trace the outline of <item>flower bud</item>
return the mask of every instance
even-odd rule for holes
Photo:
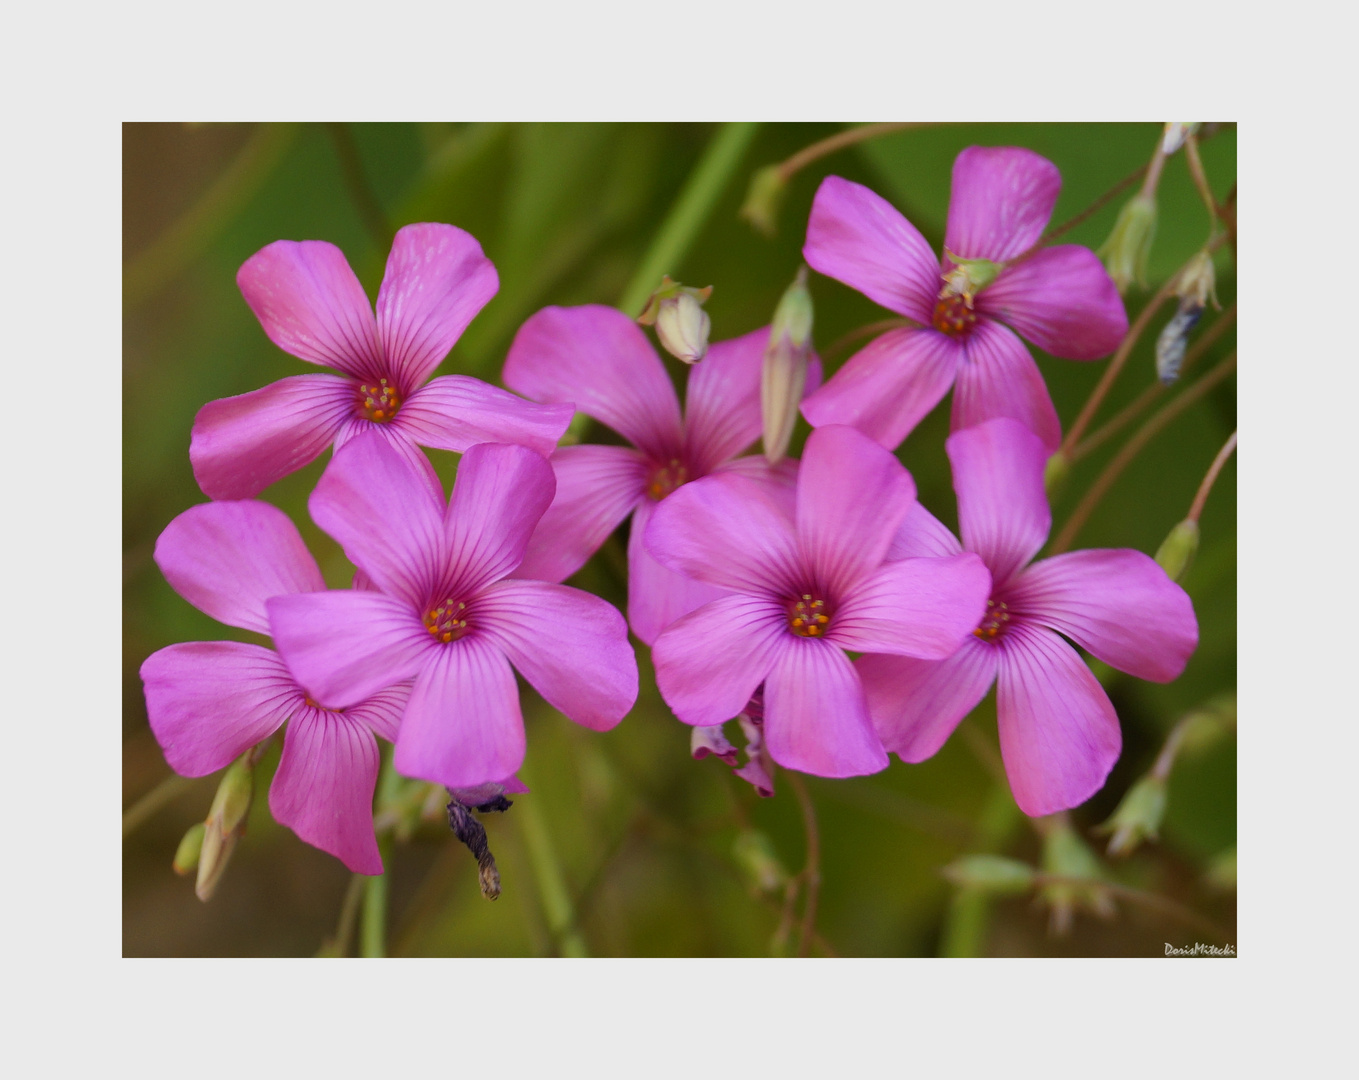
[[[1164,156],[1169,156],[1176,152],[1184,143],[1188,137],[1196,132],[1200,125],[1196,123],[1165,122],[1161,151]]]
[[[205,902],[213,895],[237,842],[244,833],[253,795],[253,769],[250,762],[252,752],[248,752],[231,764],[224,773],[206,820],[200,849],[195,890],[199,899]]]
[[[1000,894],[1020,894],[1029,890],[1035,883],[1036,875],[1034,868],[1020,861],[996,855],[978,854],[960,857],[940,871],[946,879],[959,887]]]
[[[777,216],[787,189],[787,183],[780,165],[770,165],[757,171],[752,177],[745,200],[739,212],[755,229],[767,237],[775,236]]]
[[[673,356],[687,364],[697,363],[706,354],[711,323],[702,305],[712,294],[712,286],[701,289],[678,284],[667,276],[663,276],[661,285],[651,296],[637,320],[641,325],[654,325],[661,345]]]
[[[1168,385],[1178,378],[1186,350],[1188,339],[1198,322],[1209,299],[1218,307],[1215,292],[1215,272],[1211,257],[1206,251],[1200,251],[1188,264],[1177,280],[1176,293],[1180,300],[1176,313],[1161,331],[1156,344],[1156,369],[1161,382]]]
[[[1062,816],[1051,824],[1044,839],[1043,856],[1044,874],[1061,879],[1043,884],[1041,897],[1050,907],[1050,932],[1063,936],[1070,930],[1076,910],[1083,909],[1104,918],[1112,917],[1115,911],[1112,899],[1100,882],[1102,871],[1097,857]]]
[[[1235,726],[1237,713],[1237,698],[1233,691],[1215,696],[1198,709],[1187,715],[1181,723],[1178,750],[1193,755],[1208,749],[1232,732]]]
[[[1200,530],[1197,521],[1186,519],[1176,524],[1156,551],[1155,560],[1165,571],[1171,581],[1178,581],[1191,563],[1196,553],[1199,542]]]
[[[205,824],[201,822],[192,826],[184,835],[176,851],[172,865],[174,872],[180,876],[186,876],[198,866],[206,829]]]
[[[1097,253],[1104,258],[1107,271],[1122,295],[1134,280],[1144,288],[1146,268],[1155,232],[1157,219],[1157,206],[1154,196],[1140,192],[1123,207],[1110,235]]]
[[[1064,453],[1059,449],[1049,457],[1044,470],[1044,484],[1045,492],[1051,502],[1065,482],[1069,473],[1069,463]]]
[[[769,837],[763,832],[753,829],[745,829],[738,833],[733,843],[732,854],[738,864],[746,874],[751,885],[758,893],[770,893],[781,889],[787,885],[790,875],[780,861]]]
[[[1237,849],[1235,844],[1220,853],[1211,860],[1204,874],[1204,881],[1212,888],[1222,891],[1235,891],[1237,886]]]
[[[763,363],[761,389],[764,453],[770,464],[775,464],[785,456],[805,388],[811,349],[813,310],[811,298],[806,286],[807,267],[800,267],[796,279],[783,294],[773,317]]]
[[[1131,854],[1144,840],[1157,840],[1160,823],[1163,819],[1166,805],[1166,780],[1149,773],[1130,788],[1110,817],[1096,829],[1098,833],[1111,836],[1106,852],[1114,858]]]

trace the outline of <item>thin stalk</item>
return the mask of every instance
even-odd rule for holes
[[[799,957],[806,956],[814,932],[821,880],[820,871],[820,846],[819,831],[813,802],[799,774],[786,770],[785,775],[797,798],[802,811],[807,844],[806,861],[801,875],[805,882],[805,893],[803,917],[799,933],[797,953]]]
[[[387,874],[366,877],[363,887],[363,903],[361,927],[361,955],[366,958],[380,958],[386,956],[386,934],[388,890]],[[390,839],[381,836],[378,841],[385,864],[390,855]]]
[[[810,145],[786,159],[778,166],[780,178],[785,182],[802,169],[818,160],[855,144],[888,134],[906,130],[934,126],[936,124],[917,122],[879,123],[863,125],[828,137]]]
[[[530,797],[518,801],[517,819],[522,828],[549,929],[562,955],[570,957],[588,957],[589,953],[583,937],[577,927],[574,908],[537,798]]]
[[[1207,374],[1168,405],[1150,418],[1108,464],[1083,497],[1053,543],[1050,554],[1055,555],[1068,550],[1077,535],[1095,508],[1121,473],[1151,439],[1182,412],[1203,397],[1236,368],[1236,354],[1234,350]]]
[[[259,189],[290,146],[298,130],[298,124],[261,124],[236,157],[199,200],[143,250],[125,265],[123,276],[123,300],[126,307],[134,307],[149,299],[199,255]]]
[[[737,168],[759,125],[755,123],[726,123],[718,130],[679,195],[619,302],[620,309],[632,316],[640,313],[646,301],[659,284],[663,273],[675,276],[683,257],[708,218]]]
[[[1192,504],[1187,519],[1197,522],[1202,512],[1207,499],[1218,476],[1237,444],[1237,432],[1234,431],[1217,455],[1200,485]]]
[[[1196,135],[1191,134],[1186,138],[1184,150],[1189,171],[1196,187],[1210,215],[1210,239],[1216,235],[1221,214],[1208,182],[1199,152]]]
[[[369,181],[350,124],[332,122],[325,125],[334,144],[345,187],[362,223],[381,252],[391,248],[394,234],[378,199]]]
[[[195,783],[194,779],[172,774],[157,785],[124,812],[122,822],[122,834],[125,839],[160,810],[186,791]]]
[[[1069,462],[1074,448],[1079,442],[1141,336],[1162,305],[1173,295],[1182,274],[1197,256],[1198,252],[1166,281],[1138,315],[1065,438],[1059,451]],[[1202,250],[1211,255],[1224,242],[1229,234],[1222,233],[1208,242]]]
[[[1061,225],[1049,230],[1030,248],[1005,264],[1006,269],[1019,265],[1047,246],[1053,243],[1063,235],[1087,220],[1146,174],[1149,166],[1144,165],[1128,175],[1099,197],[1088,207]]]
[[[333,943],[333,956],[343,957],[347,955],[360,908],[360,902],[364,895],[365,876],[357,873],[352,876],[343,899],[337,928]]]
[[[1158,381],[1153,382],[1133,401],[1080,444],[1073,448],[1068,459],[1068,464],[1079,460],[1101,445],[1144,411],[1146,407],[1167,390],[1167,386]],[[1199,338],[1187,352],[1180,368],[1180,379],[1189,369],[1225,332],[1235,321],[1238,306],[1233,302]]]
[[[834,342],[821,354],[823,361],[831,360],[860,340],[897,328],[914,327],[921,325],[913,320],[902,317],[896,317],[873,322],[849,331]]]

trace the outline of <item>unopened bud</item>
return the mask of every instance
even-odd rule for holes
[[[738,833],[733,844],[733,856],[747,876],[753,888],[759,893],[770,893],[782,888],[787,884],[790,875],[780,861],[768,836],[759,830],[745,829]]]
[[[229,766],[223,775],[205,823],[199,856],[195,889],[198,898],[205,902],[213,895],[237,843],[244,832],[253,794],[253,769],[250,762],[252,753],[248,752]]]
[[[1237,709],[1237,700],[1235,692],[1228,692],[1213,697],[1201,707],[1193,711],[1182,721],[1179,740],[1179,752],[1193,754],[1200,753],[1210,748],[1232,732],[1236,725]]]
[[[1156,551],[1155,560],[1165,571],[1171,581],[1178,581],[1190,565],[1196,553],[1199,542],[1200,532],[1198,523],[1191,519],[1186,519],[1176,524]]]
[[[1101,883],[1102,871],[1096,856],[1064,818],[1059,818],[1050,827],[1045,837],[1043,851],[1043,866],[1045,874],[1062,879],[1044,884],[1041,891],[1042,898],[1050,907],[1050,932],[1059,935],[1069,933],[1076,910],[1083,909],[1104,918],[1112,917],[1115,911],[1112,899]]]
[[[1166,785],[1164,779],[1149,773],[1129,789],[1111,816],[1096,829],[1098,833],[1110,836],[1107,852],[1112,858],[1130,855],[1144,840],[1157,840],[1166,807]]]
[[[1165,122],[1161,151],[1163,155],[1170,156],[1182,147],[1188,136],[1195,133],[1200,125],[1196,123]]]
[[[775,311],[764,356],[761,386],[764,452],[768,461],[775,465],[786,453],[805,388],[811,349],[813,306],[806,284],[807,269],[804,265],[783,295]]]
[[[1223,891],[1235,891],[1237,886],[1237,849],[1234,845],[1212,858],[1204,875],[1204,880],[1210,887]]]
[[[1049,457],[1044,470],[1044,484],[1045,492],[1050,501],[1056,496],[1065,482],[1069,473],[1069,463],[1064,453],[1058,450]]]
[[[1180,300],[1176,313],[1167,323],[1158,337],[1155,353],[1157,374],[1162,383],[1169,385],[1178,378],[1185,354],[1189,337],[1199,321],[1209,298],[1218,307],[1215,291],[1215,273],[1211,257],[1201,250],[1187,265],[1177,281],[1176,293]]]
[[[711,325],[710,320],[702,305],[712,294],[712,286],[701,289],[679,284],[664,275],[661,285],[652,295],[637,320],[641,325],[654,325],[661,345],[673,356],[687,364],[698,363],[706,354]]]
[[[1123,207],[1110,235],[1097,253],[1104,258],[1106,269],[1122,295],[1133,281],[1145,288],[1146,269],[1157,223],[1157,206],[1154,196],[1140,192]]]
[[[787,189],[787,182],[779,165],[771,165],[758,170],[752,177],[745,199],[739,213],[758,231],[767,237],[775,236],[777,217]]]
[[[959,887],[1000,894],[1019,894],[1028,891],[1035,883],[1036,873],[1034,868],[1020,861],[996,855],[978,854],[961,857],[942,869],[941,873],[948,880]]]
[[[198,867],[206,829],[205,824],[200,822],[192,826],[184,835],[176,851],[172,865],[174,872],[181,876],[186,876]]]

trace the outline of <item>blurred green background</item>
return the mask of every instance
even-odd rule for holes
[[[200,613],[168,588],[151,558],[155,539],[172,517],[203,500],[186,454],[193,417],[204,403],[310,369],[269,343],[235,286],[244,259],[276,238],[335,242],[375,298],[391,230],[414,221],[448,221],[473,233],[497,267],[502,287],[440,368],[495,381],[517,327],[544,304],[617,303],[718,128],[716,124],[128,125],[124,126],[124,808],[135,805],[171,776],[147,725],[138,667],[150,652],[177,641],[249,639]],[[1105,683],[1121,718],[1125,750],[1104,790],[1069,816],[1072,829],[1098,855],[1090,870],[1118,886],[1113,916],[1079,913],[1066,934],[1052,933],[1048,908],[1031,894],[962,898],[939,870],[965,853],[987,851],[1038,864],[1044,843],[996,780],[994,699],[990,696],[932,761],[853,780],[806,779],[820,846],[815,955],[1161,955],[1162,943],[1235,943],[1234,861],[1236,789],[1234,736],[1179,755],[1159,842],[1112,861],[1091,831],[1149,767],[1177,719],[1236,684],[1236,458],[1231,459],[1205,508],[1199,557],[1182,580],[1199,614],[1201,644],[1182,678],[1164,687],[1113,674]],[[553,955],[579,949],[605,956],[760,956],[794,951],[805,893],[793,905],[747,853],[764,850],[768,876],[803,870],[808,844],[802,809],[786,773],[766,801],[714,759],[690,760],[689,733],[662,704],[641,644],[642,693],[635,709],[612,733],[594,734],[569,723],[524,686],[530,795],[485,821],[505,891],[494,905],[479,896],[474,858],[438,822],[423,825],[388,854],[388,950],[395,955]],[[818,160],[792,177],[772,239],[737,217],[751,174],[845,128],[829,124],[760,124],[686,251],[667,271],[690,285],[710,285],[714,340],[763,326],[797,269],[811,200],[821,177],[833,173],[867,184],[894,203],[940,249],[954,155],[968,145],[1025,145],[1057,163],[1064,181],[1053,224],[1068,220],[1149,159],[1160,124],[1106,125],[940,124],[883,136]],[[206,814],[216,780],[186,782],[127,836],[122,857],[125,955],[313,955],[334,935],[351,874],[270,820],[264,795],[278,746],[266,758],[249,827],[212,901],[203,904],[169,866],[181,834]],[[1151,553],[1187,510],[1205,470],[1237,422],[1234,376],[1175,418],[1123,472],[1074,545],[1130,547]],[[1165,167],[1148,288],[1128,291],[1129,316],[1204,242],[1209,220],[1179,153]],[[890,315],[841,284],[812,273],[817,345],[832,371],[858,347],[834,347],[847,332]],[[949,419],[945,403],[901,447],[925,505],[953,527],[957,515],[943,445]],[[263,494],[295,520],[333,587],[347,585],[352,568],[305,511],[328,454]],[[1034,351],[1067,428],[1106,366],[1054,360]],[[1096,426],[1154,383],[1152,343],[1173,306],[1154,319],[1096,420]],[[1144,417],[1076,464],[1054,503],[1054,532]],[[570,581],[624,607],[624,531]],[[1236,185],[1236,130],[1227,125],[1202,141],[1204,167],[1219,201]],[[1075,227],[1062,241],[1099,246],[1130,190]],[[1190,384],[1236,347],[1229,324],[1184,379]],[[1227,247],[1218,252],[1218,293],[1224,308],[1235,301],[1235,262]],[[457,459],[430,452],[447,481]],[[1210,307],[1198,334],[1221,317]]]

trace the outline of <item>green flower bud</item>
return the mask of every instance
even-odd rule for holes
[[[1125,293],[1129,285],[1135,280],[1139,286],[1145,287],[1146,268],[1155,232],[1157,219],[1157,205],[1154,197],[1140,192],[1123,207],[1109,237],[1097,252],[1105,261],[1106,268],[1121,294]]]
[[[253,770],[249,751],[224,771],[206,821],[199,854],[195,894],[205,903],[213,894],[239,839],[244,833],[248,814],[253,796]]]
[[[1223,891],[1235,891],[1237,886],[1237,849],[1235,844],[1211,859],[1203,879],[1210,887]]]
[[[174,872],[181,876],[186,876],[198,867],[206,829],[205,824],[200,822],[192,826],[184,835],[176,851],[172,865]]]
[[[1028,891],[1035,883],[1036,873],[1034,868],[1020,861],[996,855],[976,854],[961,857],[942,869],[941,873],[946,879],[959,887],[1000,894],[1021,894]]]
[[[1195,520],[1186,519],[1175,525],[1155,553],[1155,560],[1161,566],[1172,581],[1178,581],[1190,565],[1196,553],[1199,542],[1200,533],[1199,524]]]
[[[773,237],[776,232],[777,216],[788,186],[780,165],[771,165],[758,170],[752,177],[745,200],[739,212],[755,229],[767,237]]]
[[[1204,751],[1231,733],[1236,723],[1237,698],[1235,692],[1227,692],[1211,699],[1183,720],[1179,738],[1179,751],[1194,754]]]
[[[761,387],[764,451],[768,461],[774,465],[785,455],[797,417],[806,382],[807,369],[811,353],[813,310],[811,298],[806,286],[807,268],[803,265],[781,299],[772,320],[768,345],[764,357]]]
[[[1044,474],[1044,481],[1045,491],[1050,501],[1054,498],[1065,482],[1069,474],[1069,464],[1065,455],[1059,450],[1051,455],[1046,464]]]
[[[1166,785],[1164,780],[1150,773],[1129,789],[1114,812],[1096,831],[1105,835],[1112,835],[1106,852],[1111,856],[1120,857],[1131,854],[1144,840],[1157,840],[1166,805]]]
[[[747,876],[750,883],[757,892],[770,893],[783,889],[791,877],[780,861],[768,836],[763,832],[752,829],[746,829],[739,832],[733,844],[733,856]]]
[[[1061,936],[1069,931],[1077,910],[1085,910],[1104,918],[1112,917],[1115,911],[1112,898],[1100,882],[1102,871],[1098,858],[1064,818],[1058,818],[1050,826],[1044,839],[1043,858],[1044,873],[1063,880],[1043,884],[1040,895],[1050,908],[1050,931]]]

